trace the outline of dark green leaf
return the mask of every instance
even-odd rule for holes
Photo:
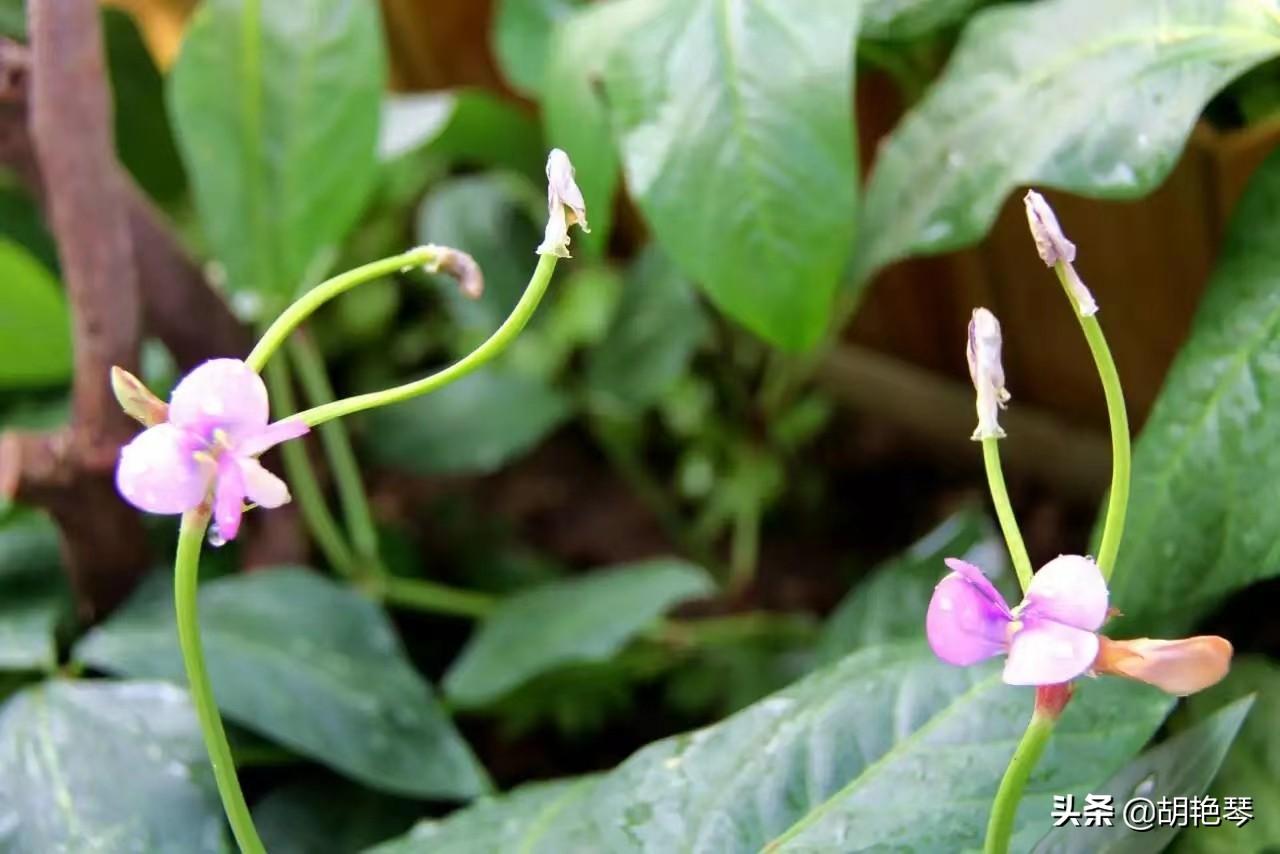
[[[455,92],[388,96],[384,101],[378,149],[381,156],[387,160],[419,149],[457,164],[506,168],[540,180],[543,173],[545,154],[536,122],[517,106],[482,90],[460,90]]]
[[[628,273],[612,327],[599,346],[589,352],[586,363],[586,384],[593,403],[608,412],[620,414],[635,413],[653,405],[674,386],[685,373],[693,354],[708,332],[708,324],[689,282],[654,246],[645,250]]]
[[[867,39],[904,40],[917,38],[960,20],[983,0],[864,0],[860,35]]]
[[[428,395],[373,411],[367,419],[367,451],[374,462],[418,474],[481,474],[494,471],[528,451],[563,423],[572,414],[568,400],[544,381],[489,367]]]
[[[494,50],[499,64],[506,78],[514,88],[526,94],[536,95],[541,91],[547,63],[551,36],[558,22],[567,18],[584,0],[499,0],[493,32]]]
[[[851,84],[858,6],[841,0],[812,0],[800,15],[788,0],[665,0],[619,43],[607,67],[606,85],[629,186],[664,248],[708,293],[717,306],[772,343],[794,349],[810,347],[826,329],[833,296],[847,256],[854,225],[856,173]]]
[[[1020,184],[1033,183],[1098,197],[1131,198],[1150,192],[1175,164],[1188,134],[1207,101],[1229,81],[1252,66],[1280,52],[1280,20],[1267,5],[1248,0],[1205,3],[1200,0],[1051,0],[1033,4],[1006,4],[979,13],[969,22],[943,76],[882,144],[868,184],[855,263],[860,283],[885,264],[912,254],[940,252],[968,245],[985,234],[1007,194]]]
[[[1095,794],[1111,796],[1117,817],[1111,826],[1076,827],[1068,824],[1053,830],[1034,847],[1036,854],[1092,854],[1105,851],[1109,854],[1150,854],[1161,851],[1179,831],[1177,826],[1157,826],[1145,831],[1132,830],[1123,819],[1122,809],[1130,799],[1140,797],[1156,803],[1163,798],[1189,798],[1202,796],[1214,778],[1252,705],[1252,699],[1246,698],[1233,703],[1205,720],[1144,753],[1101,786],[1090,790]],[[1228,834],[1238,828],[1228,825]],[[1233,852],[1246,849],[1234,846]],[[1243,840],[1233,837],[1237,845]]]
[[[322,778],[291,784],[272,791],[253,806],[253,818],[265,846],[271,854],[329,854],[361,851],[368,846],[405,831],[423,811],[416,803],[371,792],[338,779]]]
[[[445,678],[443,688],[451,701],[462,706],[477,706],[491,702],[534,677],[562,665],[607,660],[670,609],[684,601],[709,595],[715,587],[703,569],[675,559],[657,559],[594,571],[577,578],[555,582],[523,592],[504,600],[493,614],[486,618]]]
[[[61,568],[58,535],[52,522],[40,514],[20,512],[7,517],[0,524],[0,669],[51,669],[56,665],[55,628],[67,605],[67,596]]]
[[[878,567],[851,590],[833,612],[824,628],[820,646],[820,657],[823,662],[833,662],[862,647],[897,640],[920,637],[923,630],[923,619],[935,586],[947,571],[942,559],[949,557],[962,558],[978,565],[999,584],[1002,577],[1007,577],[1004,545],[986,517],[977,509],[968,509],[948,519],[896,558]]]
[[[55,275],[59,275],[59,265],[56,245],[46,226],[43,213],[27,191],[15,182],[11,177],[0,175],[0,234],[20,245],[29,252],[47,269]]]
[[[222,815],[196,718],[186,693],[168,684],[138,682],[78,682],[55,680],[33,686],[10,700],[0,713],[0,849],[11,852],[154,852],[158,854],[221,854],[225,851]]]
[[[203,586],[200,593],[201,626],[215,697],[230,719],[367,784],[394,793],[425,797],[468,798],[487,789],[484,772],[433,696],[430,686],[412,669],[386,615],[371,601],[307,569],[283,568],[224,577]],[[128,607],[85,637],[75,650],[77,659],[93,666],[134,676],[185,681],[169,597],[160,584],[146,588]]]
[[[1258,171],[1232,219],[1220,259],[1196,315],[1188,340],[1172,367],[1135,449],[1128,522],[1112,585],[1112,600],[1125,613],[1123,634],[1178,631],[1227,593],[1280,572],[1280,517],[1273,511],[1280,501],[1280,457],[1274,451],[1280,435],[1280,410],[1272,403],[1280,393],[1280,379],[1274,369],[1280,355],[1280,205],[1280,157],[1272,156]]]
[[[170,76],[169,103],[179,143],[193,186],[204,234],[215,258],[225,267],[229,288],[256,292],[275,302],[289,298],[303,285],[318,255],[342,238],[356,218],[376,175],[376,145],[380,101],[385,72],[377,4],[344,0],[296,0],[286,3],[251,3],[246,0],[208,0],[200,5],[184,37],[181,54]]]
[[[555,791],[526,790],[435,823],[390,852],[439,851],[434,841],[458,839],[456,828],[502,827],[502,849],[535,853],[661,851],[712,852],[828,852],[858,850],[955,851],[980,846],[992,797],[1031,712],[1031,691],[1003,685],[996,665],[961,670],[939,662],[921,644],[866,648],[711,727],[651,744],[610,772],[580,784],[564,783]],[[1017,827],[1044,833],[1054,794],[1101,784],[1152,735],[1172,701],[1147,686],[1106,678],[1084,685],[1064,714],[1028,788]]]
[[[50,385],[65,382],[71,376],[72,358],[68,311],[61,289],[47,268],[16,243],[0,237],[0,280],[5,284],[0,291],[0,388]]]

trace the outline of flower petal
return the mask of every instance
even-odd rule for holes
[[[238,461],[246,495],[253,502],[265,508],[276,508],[290,501],[291,497],[287,486],[284,481],[264,468],[256,459],[242,458]]]
[[[1049,685],[1070,681],[1088,669],[1097,657],[1099,646],[1098,636],[1092,632],[1057,623],[1050,620],[1030,620],[1013,636],[1003,675],[1004,682],[1013,685]]]
[[[1227,675],[1233,651],[1231,643],[1220,636],[1198,636],[1177,640],[1141,638],[1117,641],[1101,637],[1101,649],[1094,668],[1097,672],[1124,676],[1151,684],[1170,694],[1185,696],[1215,685]]]
[[[936,587],[927,612],[926,629],[930,645],[939,659],[955,665],[966,666],[999,654],[1005,650],[1009,618],[1001,600],[997,606],[980,587],[961,574],[949,573]]]
[[[1028,618],[1049,619],[1068,626],[1089,631],[1096,631],[1106,619],[1108,607],[1108,591],[1100,570],[1091,559],[1075,555],[1061,555],[1043,566],[1033,577],[1024,600],[1023,613]]]
[[[227,542],[233,540],[237,535],[243,513],[245,494],[245,485],[240,465],[240,461],[230,455],[225,455],[219,460],[214,505],[214,520],[219,542]]]
[[[261,378],[242,361],[234,359],[214,359],[201,364],[181,380],[171,395],[169,417],[170,423],[205,435],[214,428],[237,434],[257,432],[266,426],[269,417],[267,391]]]
[[[293,419],[286,419],[271,424],[251,433],[242,433],[237,436],[235,451],[241,457],[255,457],[279,443],[307,434],[310,428],[301,420]]]
[[[121,495],[134,506],[151,513],[172,514],[181,513],[194,508],[204,499],[211,479],[211,467],[197,462],[188,436],[180,429],[166,422],[147,429],[122,448],[116,471],[116,486]]]
[[[962,576],[969,582],[979,588],[983,595],[995,605],[1007,616],[1011,616],[1011,612],[1004,598],[989,580],[978,566],[957,558],[947,558],[943,561],[950,569]]]

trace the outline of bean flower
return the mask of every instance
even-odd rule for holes
[[[290,501],[287,485],[261,465],[257,456],[279,443],[308,433],[307,425],[295,419],[269,423],[268,395],[262,379],[241,360],[216,358],[197,367],[175,387],[168,406],[150,396],[136,379],[119,370],[112,381],[126,411],[148,424],[148,428],[121,449],[115,481],[121,495],[139,509],[156,514],[182,514],[212,499],[213,525],[211,540],[215,545],[236,538],[246,501],[270,509]]]

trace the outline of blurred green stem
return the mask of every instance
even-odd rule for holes
[[[426,612],[473,618],[483,618],[493,611],[497,603],[496,598],[484,593],[451,587],[422,579],[397,577],[388,575],[373,582],[370,589],[373,594],[389,604]]]
[[[993,437],[982,439],[983,455],[990,492],[997,515],[1021,589],[1026,592],[1032,579],[1033,571],[1029,556],[1021,535],[1008,495],[999,458],[998,439]]]
[[[1014,822],[1027,780],[1043,752],[1054,726],[1056,719],[1037,710],[1017,746],[999,786],[992,808],[987,828],[983,854],[1007,854],[1012,835]]]
[[[810,640],[816,635],[818,626],[814,621],[804,614],[774,613],[761,611],[691,619],[671,618],[663,621],[651,635],[654,640],[682,646],[702,646],[731,645],[755,638],[793,638],[799,640]]]
[[[213,694],[206,667],[199,630],[197,601],[199,564],[202,542],[209,520],[209,508],[204,505],[183,515],[175,558],[175,609],[180,645],[193,702],[226,816],[240,850],[246,854],[265,854],[265,849],[258,836],[240,786],[231,752]]]

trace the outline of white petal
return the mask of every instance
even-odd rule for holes
[[[288,488],[285,482],[264,468],[256,459],[242,458],[238,460],[245,487],[245,493],[251,501],[264,508],[275,508],[289,502],[291,498]]]

